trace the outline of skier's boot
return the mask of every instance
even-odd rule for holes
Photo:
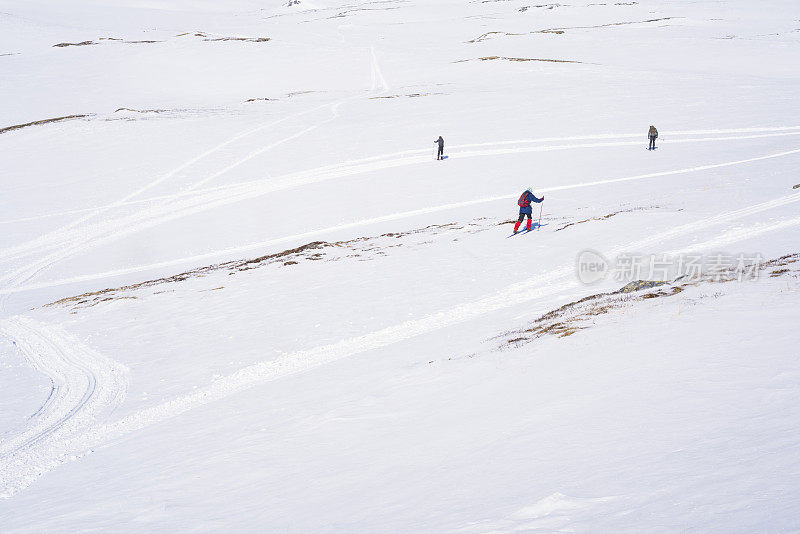
[[[530,231],[531,231],[532,227],[532,219],[529,218],[527,221],[527,230]]]
[[[517,233],[519,228],[521,224],[521,221],[517,221],[514,228],[514,233]]]

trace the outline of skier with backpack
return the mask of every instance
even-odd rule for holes
[[[531,202],[541,203],[545,200],[543,195],[541,199],[534,196],[532,192],[532,188],[527,188],[518,199],[519,211],[519,218],[514,227],[514,234],[517,233],[522,222],[527,215],[528,220],[527,223],[527,231],[531,231],[532,225],[532,209]]]
[[[649,141],[649,145],[648,150],[656,150],[655,142],[658,137],[658,131],[654,125],[650,125],[648,135]]]
[[[433,143],[438,144],[437,159],[438,160],[439,160],[443,159],[443,155],[444,141],[443,139],[440,135],[437,140]]]

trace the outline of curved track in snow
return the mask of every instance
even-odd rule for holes
[[[147,202],[174,200],[179,197],[192,193],[200,187],[280,145],[300,137],[334,120],[339,117],[339,107],[346,102],[364,96],[357,94],[336,101],[327,103],[265,123],[237,134],[225,141],[201,153],[112,203],[102,206],[81,210],[69,210],[69,214],[87,214],[74,221],[34,239],[27,243],[0,252],[0,262],[21,258],[59,248],[65,244],[77,240],[92,241],[91,230],[104,226],[104,222],[92,224],[90,231],[79,226],[89,222],[96,217],[116,208]],[[248,151],[245,155],[234,156],[233,162],[184,188],[175,195],[163,195],[154,199],[132,200],[149,190],[177,176],[222,150],[228,150],[238,142],[265,130],[290,120],[308,115],[325,108],[330,108],[331,116],[256,149]],[[382,94],[390,89],[382,73],[373,47],[370,51],[372,81],[371,94]],[[42,261],[36,262],[39,267],[30,264],[31,269],[15,272],[10,278],[17,283],[31,278],[48,264],[45,259],[45,266],[41,267]],[[41,216],[23,218],[13,221],[6,221],[2,224],[45,218]]]
[[[11,224],[86,213],[94,213],[129,206],[181,199],[181,198],[225,190],[234,190],[240,187],[253,185],[271,180],[265,179],[252,182],[247,182],[202,189],[195,189],[134,200],[123,200],[101,206],[68,210],[0,221],[0,224]],[[640,138],[641,134],[597,134],[588,136],[558,137],[516,140],[456,145],[449,147],[456,150],[491,146],[498,147],[560,141],[577,141],[609,139]],[[750,128],[711,130],[696,130],[672,132],[667,135],[683,136],[688,135],[736,134],[772,132],[778,136],[799,134],[800,127],[778,127],[776,128]],[[427,154],[427,150],[410,150],[350,161],[301,172],[304,173],[318,171],[322,172],[339,168],[343,166],[382,160],[391,157],[407,156]],[[0,252],[0,262],[12,258],[7,252],[25,245],[20,245]],[[721,138],[717,137],[704,140],[749,139],[753,136],[742,137],[729,135]],[[585,145],[563,145],[567,147],[585,147]],[[695,139],[688,139],[681,142],[689,142]],[[636,144],[634,141],[625,144]],[[758,134],[755,138],[762,137]]]
[[[373,161],[322,168],[268,180],[248,183],[212,190],[203,194],[157,205],[128,216],[107,220],[88,229],[80,228],[57,235],[36,244],[37,240],[31,243],[32,247],[21,255],[26,256],[45,251],[43,256],[0,277],[0,284],[5,285],[0,294],[11,293],[42,271],[59,262],[81,252],[175,219],[271,193],[300,186],[377,170],[420,163],[427,160],[427,156],[408,156],[385,161]],[[589,182],[585,184],[573,184],[561,188],[571,188],[711,169],[800,153],[799,149],[760,157],[697,167],[629,177]],[[593,143],[578,145],[551,145],[481,150],[462,154],[471,157],[569,148],[635,144],[639,142],[624,142],[615,143]],[[800,132],[784,133],[717,138],[705,138],[701,140],[738,139],[779,135],[800,135]],[[0,261],[20,255],[12,254],[0,257]]]
[[[510,285],[495,293],[422,318],[408,321],[364,335],[323,346],[283,356],[275,360],[258,363],[215,381],[212,385],[192,393],[139,412],[103,427],[99,434],[114,438],[181,414],[189,410],[223,398],[257,385],[311,369],[340,359],[380,348],[483,316],[489,313],[545,297],[550,297],[581,286],[574,274],[575,264],[569,263],[545,273],[539,274],[524,281]],[[769,201],[727,212],[673,228],[646,238],[617,246],[602,252],[609,256],[632,250],[639,250],[685,235],[690,232],[710,228],[792,203],[800,202],[800,195],[790,195]],[[800,216],[790,219],[770,223],[749,231],[731,234],[726,231],[708,241],[674,249],[675,251],[706,250],[781,230],[800,226]]]
[[[253,387],[350,357],[472,320],[493,312],[539,299],[556,297],[581,285],[574,275],[574,265],[570,263],[506,287],[492,294],[432,314],[328,345],[302,351],[252,365],[214,381],[211,385],[109,423],[99,423],[87,429],[87,423],[93,422],[100,407],[109,408],[119,403],[124,392],[122,374],[113,363],[68,339],[67,335],[20,318],[15,318],[2,323],[2,330],[19,341],[34,365],[39,365],[53,376],[80,384],[70,401],[48,400],[35,419],[27,433],[1,445],[3,469],[0,479],[0,497],[9,497],[51,469],[75,459],[108,442]],[[715,215],[601,252],[608,256],[661,244],[695,231],[711,228],[800,201],[800,195],[794,194]],[[762,224],[743,233],[724,231],[709,241],[676,248],[675,252],[707,250],[772,232],[800,226],[800,217]],[[86,385],[90,380],[75,368],[106,369],[104,380],[100,380],[96,370],[91,373],[97,377],[92,388]],[[77,359],[86,365],[64,364]],[[98,395],[99,384],[104,384],[104,395]],[[87,389],[94,391],[86,401]]]
[[[598,134],[582,136],[538,138],[452,145],[447,149],[457,155],[471,157],[488,154],[465,149],[476,149],[484,147],[503,147],[550,142],[568,142],[562,145],[531,147],[527,150],[511,150],[515,152],[543,151],[576,148],[588,148],[602,146],[621,146],[642,144],[637,141],[628,141],[621,143],[593,143],[569,144],[572,141],[594,141],[632,138],[639,139],[641,134],[626,133],[622,134]],[[235,189],[245,185],[254,185],[272,180],[271,178],[198,190],[196,182],[190,190],[133,200],[137,196],[151,187],[142,188],[120,200],[106,205],[68,210],[0,221],[0,224],[10,224],[85,213],[97,214],[116,208],[163,201],[175,200],[184,197],[216,191]],[[668,137],[667,143],[681,143],[734,140],[800,135],[800,126],[788,126],[786,127],[775,127],[680,131],[668,132],[663,137]],[[284,176],[293,176],[319,172],[326,172],[344,167],[397,158],[407,158],[411,156],[425,156],[419,161],[428,161],[429,150],[425,149],[417,149],[384,154],[310,169]],[[197,162],[233,141],[232,139],[194,158],[191,162]],[[6,259],[9,252],[23,245],[0,251],[0,261]],[[680,139],[688,135],[717,135],[714,137]],[[235,168],[237,164],[250,159],[249,154],[228,167]],[[487,155],[494,155],[506,153],[493,151]],[[235,139],[246,136],[240,133]],[[308,111],[313,111],[325,106],[320,106]],[[754,134],[744,136],[731,134]],[[170,171],[167,175],[171,176],[175,171]],[[264,128],[260,127],[252,131],[258,131]],[[273,121],[268,127],[278,123]],[[63,227],[55,232],[64,231]],[[275,145],[266,145],[265,149]],[[416,164],[416,160],[407,164]],[[81,220],[70,224],[78,224]],[[216,177],[225,173],[218,173]]]
[[[40,324],[27,317],[17,316],[0,321],[0,332],[12,340],[22,352],[31,367],[48,377],[51,383],[49,395],[37,412],[30,416],[21,433],[0,442],[0,497],[9,497],[29,484],[43,472],[57,464],[52,455],[69,454],[69,450],[61,448],[66,441],[81,434],[110,414],[124,399],[127,389],[127,368],[95,352],[59,327]]]
[[[93,280],[204,261],[211,260],[279,244],[317,237],[323,234],[395,220],[491,202],[516,198],[517,193],[513,193],[424,208],[356,221],[335,226],[217,251],[150,264],[103,272],[89,274],[37,284],[16,284],[0,289],[0,295],[3,295]],[[160,217],[146,218],[140,221],[132,218],[125,219],[110,235],[98,237],[88,245],[79,243],[68,249],[62,251],[62,255],[68,255],[99,245],[162,223],[240,200],[239,196],[228,196],[229,191],[225,190],[225,194],[218,198],[212,193],[208,199],[193,198],[171,205],[172,210],[161,214]],[[623,177],[598,180],[540,189],[543,192],[565,190],[698,172],[714,169],[734,166],[793,155],[800,154],[800,148],[787,151],[739,160],[673,170]],[[241,192],[248,199],[251,195],[264,194],[246,188]],[[25,270],[15,272],[8,276],[12,276]],[[58,260],[53,258],[51,264]],[[0,277],[0,282],[6,280]]]

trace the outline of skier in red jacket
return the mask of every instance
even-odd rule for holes
[[[544,196],[540,198],[535,197],[532,192],[532,188],[529,188],[523,192],[518,201],[519,208],[519,218],[514,227],[514,233],[517,233],[522,222],[527,215],[528,219],[527,224],[527,230],[530,231],[532,226],[532,209],[531,202],[540,203],[544,201]]]

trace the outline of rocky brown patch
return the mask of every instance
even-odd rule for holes
[[[504,333],[498,338],[505,338],[500,347],[519,346],[549,335],[561,338],[569,336],[595,325],[596,317],[633,305],[638,302],[654,299],[671,297],[682,292],[688,287],[708,283],[726,283],[739,280],[740,272],[733,267],[724,271],[689,280],[683,277],[670,281],[637,280],[629,283],[615,291],[590,295],[546,313],[533,321],[527,328]],[[790,254],[765,262],[757,267],[762,271],[768,271],[776,267],[793,265],[800,261],[800,254]],[[793,276],[800,274],[796,269],[780,268],[770,271],[770,277]]]
[[[597,29],[620,26],[629,25],[650,24],[658,22],[681,18],[684,17],[663,17],[636,21],[620,22],[597,25],[585,26],[563,27],[557,27],[531,31],[526,33],[516,33],[497,31],[493,31],[487,32],[471,40],[466,43],[476,43],[500,36],[517,36],[539,34],[563,34],[570,30]],[[558,6],[558,4],[553,4],[553,6]],[[626,4],[616,4],[620,6]],[[537,7],[546,7],[544,6],[534,6]],[[520,9],[521,12],[526,9]]]
[[[538,62],[561,63],[573,63],[578,64],[583,63],[582,61],[557,59],[537,58],[524,58],[512,57],[490,56],[476,58],[480,61],[490,61],[497,60],[517,62]],[[459,63],[463,62],[474,61],[473,59],[456,60],[454,63]]]
[[[592,29],[597,29],[627,25],[650,24],[656,22],[665,21],[684,17],[661,17],[663,18],[645,19],[647,20],[638,21],[620,22],[597,25],[585,26],[563,27],[551,28],[530,32],[531,34],[542,33],[553,33],[562,34],[569,30]]]
[[[369,97],[371,99],[390,99],[406,97],[409,98],[415,98],[445,94],[443,93],[412,93],[410,94],[404,94],[406,95],[399,94],[384,96]]]
[[[72,115],[41,120],[0,128],[0,134],[6,133],[15,130],[37,125],[39,125],[69,120],[89,117],[90,115],[83,114],[81,115]]]
[[[213,36],[199,31],[197,32],[187,32],[179,34],[176,37],[192,36],[197,37],[204,41],[214,42],[225,41],[236,41],[260,43],[268,42],[272,39],[268,37],[255,37],[233,36]]]
[[[92,41],[81,41],[83,42],[73,43],[66,43],[68,42],[59,43],[52,46],[54,47],[60,47],[81,46],[85,46],[99,44]]]
[[[142,110],[130,108],[122,107],[115,110],[115,112],[126,111],[138,113],[165,113],[170,110],[158,109],[146,109]]]
[[[338,261],[345,258],[368,261],[387,254],[387,250],[405,246],[403,238],[419,234],[439,234],[447,232],[464,231],[471,233],[486,231],[493,226],[485,217],[463,225],[453,223],[426,226],[422,228],[401,232],[392,232],[370,237],[361,237],[345,241],[334,242],[316,241],[291,249],[250,259],[231,261],[198,268],[174,275],[115,288],[110,288],[65,298],[48,304],[43,307],[65,306],[74,311],[121,298],[125,293],[159,285],[180,282],[195,278],[200,278],[216,272],[226,272],[231,275],[272,265],[283,268],[293,266],[305,261]],[[433,241],[424,241],[413,245],[426,245]]]
[[[539,9],[543,9],[552,10],[559,7],[563,7],[562,4],[555,3],[551,4],[547,4],[527,6],[520,7],[518,10],[520,12],[524,12],[534,8]]]
[[[520,36],[526,34],[518,33],[512,33],[496,31],[490,31],[492,32],[487,32],[471,40],[467,41],[467,43],[474,43],[481,42],[488,39],[498,35],[509,36]]]

